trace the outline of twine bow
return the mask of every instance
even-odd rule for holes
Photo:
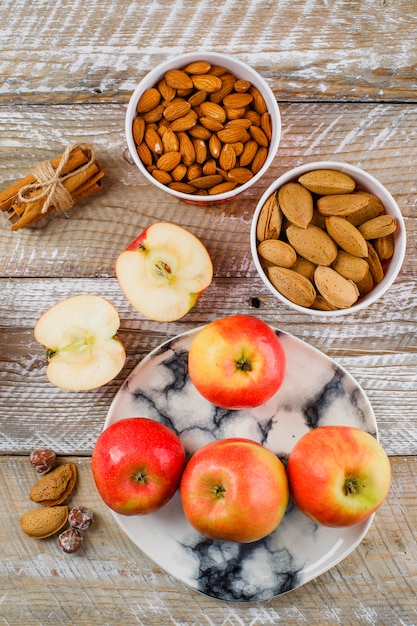
[[[58,211],[64,211],[69,209],[75,204],[72,196],[63,184],[65,180],[87,169],[95,161],[95,154],[91,147],[75,143],[67,147],[56,169],[55,170],[49,161],[45,161],[39,164],[32,172],[38,181],[27,185],[20,189],[17,195],[17,199],[23,203],[30,203],[37,202],[45,197],[45,200],[42,206],[41,213],[45,214],[52,205]],[[69,159],[71,152],[78,147],[89,153],[89,161],[67,174],[62,176],[61,173]]]

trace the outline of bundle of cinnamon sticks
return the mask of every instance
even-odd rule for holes
[[[73,144],[67,148],[63,154],[49,162],[44,162],[40,164],[27,176],[0,193],[0,210],[6,212],[13,231],[29,226],[48,215],[69,209],[79,200],[101,190],[104,173],[97,162],[92,148],[84,144]]]

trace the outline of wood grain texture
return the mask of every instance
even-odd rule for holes
[[[229,0],[215,3],[209,0],[154,3],[126,0],[119,0],[116,10],[110,2],[74,0],[70,5],[62,0],[53,3],[43,0],[31,3],[28,11],[27,0],[3,0],[0,8],[2,57],[0,63],[0,75],[4,77],[0,97],[5,102],[57,103],[115,101],[125,101],[136,84],[148,71],[168,57],[195,50],[229,53],[250,64],[268,80],[278,100],[415,101],[417,77],[414,0],[304,0],[256,2],[252,0]]]
[[[417,623],[417,614],[414,600],[417,589],[417,506],[415,496],[416,457],[392,458],[393,482],[388,499],[377,513],[373,524],[361,545],[340,564],[310,583],[288,594],[263,603],[235,604],[215,601],[192,590],[165,574],[124,535],[97,495],[92,478],[89,459],[59,458],[78,464],[79,481],[68,503],[88,505],[95,513],[95,523],[85,532],[84,548],[74,555],[66,555],[58,548],[56,536],[45,540],[28,539],[21,531],[19,517],[34,506],[28,499],[28,494],[37,477],[25,457],[2,457],[0,461],[0,498],[9,505],[0,510],[1,533],[0,538],[0,618],[4,624],[56,624],[88,626],[92,624],[156,626],[164,625],[201,626],[257,625],[261,626],[311,624],[354,626],[361,623],[377,626]]]

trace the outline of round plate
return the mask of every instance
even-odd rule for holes
[[[326,424],[343,424],[359,428],[377,436],[377,426],[372,408],[364,392],[351,375],[323,353],[291,335],[274,328],[286,352],[287,370],[283,385],[273,398],[259,408],[248,410],[227,410],[218,408],[202,398],[189,379],[187,363],[189,346],[200,327],[167,341],[144,358],[130,374],[116,395],[109,410],[104,427],[123,418],[138,416],[150,417],[165,424],[178,433],[189,455],[210,441],[230,437],[246,437],[259,442],[274,452],[285,463],[294,444],[307,430]],[[331,568],[352,552],[364,537],[372,522],[372,517],[360,524],[344,528],[331,528],[315,525],[291,503],[278,529],[262,540],[247,544],[213,541],[199,534],[190,526],[183,513],[178,490],[172,500],[156,513],[143,516],[122,516],[111,511],[122,529],[144,553],[169,574],[200,592],[221,600],[246,602],[265,600],[297,588]]]

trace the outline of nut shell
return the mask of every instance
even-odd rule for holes
[[[44,506],[51,507],[62,503],[72,491],[75,485],[77,478],[77,467],[73,464],[65,464],[57,467],[40,479],[32,488],[30,495],[31,500]]]
[[[40,508],[29,511],[23,514],[20,519],[20,523],[23,531],[29,536],[40,539],[48,537],[56,533],[66,524],[68,517],[68,507],[66,505],[49,508]]]

